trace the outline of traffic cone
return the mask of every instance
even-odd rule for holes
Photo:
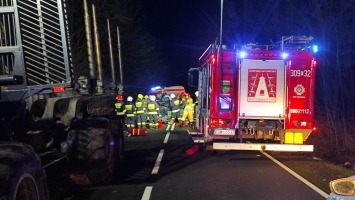
[[[161,119],[159,119],[158,122],[158,129],[159,129],[163,128],[163,124]]]

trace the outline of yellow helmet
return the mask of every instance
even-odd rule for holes
[[[141,99],[143,99],[143,95],[142,94],[138,94],[138,98]]]

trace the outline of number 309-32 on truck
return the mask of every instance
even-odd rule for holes
[[[314,98],[317,61],[313,54],[318,51],[317,46],[311,46],[312,37],[283,36],[281,41],[270,45],[258,45],[252,44],[244,45],[239,48],[228,49],[223,45],[211,44],[199,59],[199,67],[189,69],[189,86],[198,86],[198,104],[196,108],[196,126],[199,131],[190,133],[197,136],[192,137],[195,143],[203,143],[206,150],[254,150],[277,151],[302,151],[309,152],[313,151],[313,145],[304,144],[310,134],[316,130],[314,122]]]

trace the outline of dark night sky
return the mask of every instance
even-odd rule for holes
[[[219,2],[215,0],[209,2],[200,0],[183,1],[147,0],[142,7],[142,13],[144,22],[148,29],[157,40],[159,45],[163,52],[168,74],[164,82],[171,85],[182,85],[186,86],[187,82],[187,68],[196,67],[198,62],[198,58],[209,44],[214,41],[219,32],[219,24],[216,24],[215,21],[210,21],[211,15],[219,16]]]
[[[141,6],[141,13],[144,23],[149,31],[157,40],[159,45],[163,50],[168,75],[166,75],[164,81],[160,78],[154,80],[163,82],[168,85],[187,85],[187,72],[188,68],[197,66],[199,57],[210,44],[214,42],[219,35],[220,27],[220,0],[144,0]],[[223,19],[223,43],[228,44],[256,42],[262,40],[268,40],[279,41],[283,35],[298,35],[296,34],[308,35],[312,34],[311,26],[309,20],[312,19],[304,16],[308,15],[309,7],[305,0],[300,3],[280,0],[276,1],[270,0],[260,1],[252,0],[248,1],[232,0],[224,0]],[[291,20],[295,22],[295,27],[292,31],[287,25],[282,27],[283,23],[290,24]],[[288,17],[280,19],[282,15]],[[149,83],[153,85],[158,83]]]

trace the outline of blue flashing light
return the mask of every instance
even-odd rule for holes
[[[159,89],[161,89],[161,87],[159,86],[155,86],[157,87],[153,87],[152,86],[151,91],[155,91]]]
[[[317,51],[319,50],[317,45],[313,45],[312,47],[312,51],[315,53],[319,52]]]
[[[244,58],[248,55],[247,54],[245,51],[240,51],[239,53],[239,57],[243,59]]]
[[[289,54],[284,52],[282,53],[281,54],[282,59],[284,59],[288,58],[289,55],[287,55]]]

